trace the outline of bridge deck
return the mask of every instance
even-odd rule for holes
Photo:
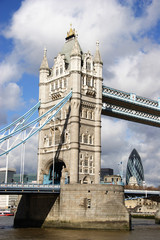
[[[60,185],[51,185],[33,184],[0,184],[0,196],[1,194],[5,195],[9,195],[12,194],[16,195],[31,194],[31,193],[38,194],[56,194],[60,193]]]

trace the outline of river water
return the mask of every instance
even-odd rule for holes
[[[4,217],[0,217],[0,239],[6,240],[27,240],[25,239],[33,240],[40,240],[38,239],[53,240],[160,240],[160,225],[156,225],[153,219],[132,219],[132,231],[116,231],[94,230],[66,230],[62,229],[42,228],[30,228],[22,229],[24,228],[17,229],[13,228],[13,217],[8,217],[2,216]]]

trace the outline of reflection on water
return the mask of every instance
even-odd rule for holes
[[[154,222],[154,219],[133,219],[132,222],[132,226],[133,230],[129,232],[123,231],[115,231],[93,230],[74,230],[56,229],[48,228],[42,229],[36,228],[22,229],[24,228],[19,229],[15,229],[11,226],[13,226],[13,217],[8,217],[2,216],[4,217],[0,217],[0,239],[18,240],[22,240],[28,239],[33,240],[44,239],[51,240],[49,239],[56,240],[159,240],[160,238],[160,225],[156,225]]]

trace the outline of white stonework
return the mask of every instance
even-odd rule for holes
[[[49,68],[45,49],[42,63],[40,68],[39,83],[39,100],[42,102],[39,110],[39,115],[46,112],[46,111],[57,103],[72,90],[72,96],[71,101],[64,106],[56,120],[47,124],[39,134],[38,168],[38,174],[37,174],[39,183],[43,183],[44,175],[49,174],[49,169],[54,165],[61,162],[65,167],[70,183],[92,183],[97,184],[100,180],[101,150],[101,119],[102,97],[102,62],[99,51],[99,42],[96,43],[96,49],[94,58],[89,52],[87,53],[83,53],[76,36],[74,30],[70,29],[62,50],[54,60],[54,64],[52,68]]]

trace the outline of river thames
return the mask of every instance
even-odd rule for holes
[[[116,231],[94,230],[69,230],[63,229],[41,228],[22,228],[18,229],[13,228],[13,217],[8,217],[2,216],[4,217],[0,217],[0,239],[19,240],[27,240],[25,239],[36,240],[40,239],[53,240],[160,240],[160,225],[156,225],[153,219],[132,219],[132,231]]]

